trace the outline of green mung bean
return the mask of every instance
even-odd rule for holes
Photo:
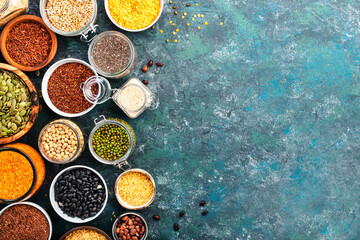
[[[119,159],[126,154],[129,149],[130,145],[130,139],[128,134],[125,129],[121,126],[114,124],[105,124],[105,125],[96,130],[92,139],[93,147],[97,155],[106,160],[113,161]]]

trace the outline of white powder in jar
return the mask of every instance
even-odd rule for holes
[[[130,85],[126,87],[118,94],[117,100],[121,105],[123,107],[128,110],[132,111],[136,111],[140,109],[145,103],[146,98],[145,94],[142,89],[138,86],[134,85]]]

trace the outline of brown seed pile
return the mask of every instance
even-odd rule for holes
[[[127,239],[136,240],[140,240],[143,236],[145,232],[145,225],[143,221],[138,217],[134,215],[126,215],[119,220],[117,225],[116,232],[120,240],[129,240]]]
[[[11,207],[5,210],[3,214],[0,217],[0,239],[13,240],[25,239],[32,240],[47,240],[49,236],[50,230],[49,222],[43,213],[35,207],[23,204],[19,204]]]
[[[105,36],[98,40],[95,45],[93,52],[93,58],[95,63],[99,68],[105,72],[110,73],[114,73],[122,71],[129,63],[130,59],[130,49],[129,45],[126,40],[119,36],[112,35],[108,36]]]
[[[46,8],[46,12],[49,20],[53,26],[62,31],[69,32],[73,32],[78,30],[84,27],[90,20],[93,14],[93,10],[94,8],[93,4],[93,0],[48,0]]]
[[[66,113],[71,113],[71,114],[83,112],[92,106],[92,104],[86,100],[82,91],[80,88],[80,84],[86,81],[90,77],[94,75],[91,69],[84,65],[79,63],[68,63],[60,66],[52,73],[49,79],[48,84],[48,91],[49,97],[54,106],[60,110]]]

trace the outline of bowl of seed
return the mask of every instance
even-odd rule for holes
[[[47,240],[51,240],[52,230],[52,225],[50,217],[47,213],[42,207],[37,204],[30,202],[24,202],[20,203],[15,203],[8,206],[4,208],[0,211],[0,233],[1,239],[12,240],[26,239]]]
[[[138,240],[144,240],[147,238],[148,232],[148,226],[144,218],[139,214],[131,212],[128,212],[123,214],[116,219],[113,224],[112,233],[114,239],[117,240],[129,239]]]
[[[58,173],[51,183],[49,195],[51,204],[56,213],[61,217],[66,220],[73,223],[83,223],[91,221],[98,217],[105,208],[108,198],[108,191],[106,183],[102,176],[95,170],[89,167],[81,165],[75,165],[67,168]]]
[[[130,169],[120,174],[116,181],[115,186],[115,194],[117,199],[121,206],[127,209],[134,210],[138,210],[143,209],[151,205],[155,198],[156,192],[156,186],[154,180],[150,174],[146,171],[141,169]]]
[[[136,138],[135,133],[132,127],[125,121],[121,119],[115,118],[111,118],[107,119],[102,115],[94,120],[95,126],[90,133],[88,142],[90,151],[94,158],[100,162],[105,164],[114,165],[118,167],[122,167],[124,165],[128,165],[127,160],[134,150],[136,143]]]
[[[103,231],[95,227],[89,226],[81,226],[72,229],[68,231],[61,236],[59,240],[80,240],[78,239],[85,240],[111,240],[111,238]]]
[[[163,10],[163,0],[141,0],[137,1],[127,0],[105,0],[104,3],[106,12],[110,20],[119,28],[126,31],[133,32],[138,32],[143,31],[149,28],[157,22],[160,17]]]
[[[18,139],[28,132],[33,125],[38,116],[39,108],[39,101],[36,89],[35,87],[28,77],[21,71],[14,67],[7,64],[0,63],[0,145],[12,142]]]
[[[41,16],[44,22],[51,30],[60,35],[65,36],[80,36],[78,35],[86,36],[88,32],[96,29],[98,25],[94,25],[97,17],[97,0],[84,0],[80,1],[72,0],[40,0],[40,4],[39,4]],[[86,38],[83,40],[87,40]]]
[[[44,100],[51,110],[60,115],[66,117],[79,117],[91,111],[96,105],[87,101],[81,88],[85,81],[92,76],[97,76],[95,69],[87,63],[78,59],[68,58],[59,61],[52,65],[46,72],[43,78],[41,88]],[[94,91],[98,91],[95,88]]]

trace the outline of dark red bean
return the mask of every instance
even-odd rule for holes
[[[209,211],[205,210],[201,213],[202,215],[203,216],[204,216],[208,214],[208,212]]]
[[[204,201],[202,201],[198,204],[201,206],[205,206],[206,205],[206,201],[202,200]]]
[[[192,5],[189,3],[187,3],[186,6],[189,7]]]
[[[147,80],[143,80],[142,82],[144,85],[148,85],[149,82]]]
[[[184,217],[185,215],[185,211],[181,210],[183,211],[180,211],[179,216],[180,217]]]
[[[173,227],[175,231],[179,231],[180,227],[179,225],[175,223],[173,226]]]
[[[157,215],[153,215],[153,219],[157,221],[161,220],[159,219],[161,218]]]
[[[149,60],[148,65],[148,67],[152,67],[153,65],[153,60]]]
[[[155,64],[159,67],[161,67],[165,64],[158,62]]]

